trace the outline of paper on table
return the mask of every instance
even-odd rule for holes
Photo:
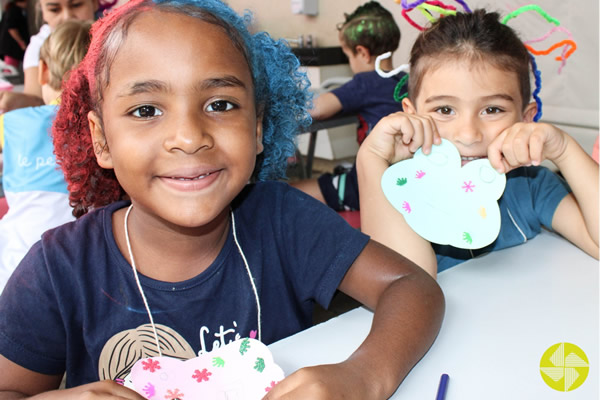
[[[500,230],[500,211],[497,201],[503,193],[506,183],[506,176],[497,172],[486,159],[473,160],[461,168],[461,158],[457,149],[450,141],[443,139],[441,145],[433,146],[430,155],[425,155],[420,148],[412,158],[394,164],[385,171],[381,182],[384,194],[390,202],[404,217],[406,221],[416,233],[433,243],[446,244],[465,249],[476,249],[484,247],[495,240]]]
[[[261,400],[268,391],[284,378],[284,372],[274,361],[270,350],[258,340],[245,338],[232,342],[222,347],[189,360],[183,361],[167,357],[153,357],[139,360],[133,367],[130,376],[133,389],[148,399],[226,399]]]

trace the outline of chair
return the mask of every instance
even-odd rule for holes
[[[9,207],[8,206],[7,202],[6,197],[0,197],[0,218],[2,218],[7,212]]]
[[[360,229],[360,211],[338,211],[338,214],[348,222],[352,227],[356,229]]]

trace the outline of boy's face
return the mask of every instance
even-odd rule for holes
[[[131,26],[126,40],[121,46],[111,67],[108,87],[104,90],[102,112],[103,128],[96,113],[90,112],[90,126],[96,151],[106,141],[106,150],[96,153],[100,166],[113,169],[121,185],[131,198],[137,210],[165,220],[177,226],[193,228],[206,225],[228,211],[229,205],[247,183],[254,169],[257,154],[262,151],[262,122],[256,113],[252,80],[247,62],[220,27],[184,15],[151,10],[140,14]]]
[[[43,20],[54,30],[60,23],[70,19],[86,20],[93,21],[95,12],[98,8],[97,0],[39,0],[41,8]]]
[[[535,103],[530,104],[523,110],[520,90],[516,73],[500,69],[488,63],[456,60],[452,62],[445,62],[437,67],[428,69],[423,76],[420,90],[416,97],[414,104],[406,97],[403,102],[405,112],[431,115],[442,138],[452,141],[458,149],[463,159],[463,164],[474,159],[487,157],[487,147],[505,129],[520,121],[531,122],[536,110]]]

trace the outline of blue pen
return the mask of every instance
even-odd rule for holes
[[[436,398],[436,400],[444,400],[446,396],[446,392],[448,384],[449,377],[448,374],[442,374],[441,377],[440,381]]]

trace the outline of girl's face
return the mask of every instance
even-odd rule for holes
[[[523,110],[520,90],[516,73],[500,69],[488,63],[458,60],[444,63],[435,68],[428,69],[423,76],[420,90],[413,104],[408,98],[404,98],[403,105],[406,112],[427,115],[432,117],[442,138],[448,139],[455,144],[463,158],[463,163],[478,158],[486,157],[489,144],[505,129],[520,121],[532,121],[536,110],[535,103],[531,103]]]
[[[87,20],[94,21],[94,14],[98,7],[97,0],[39,0],[41,8],[43,20],[49,25],[52,30],[56,28],[61,23],[69,19]]]
[[[96,154],[100,167],[113,169],[120,183],[135,205],[136,210],[180,227],[194,228],[206,225],[228,212],[229,205],[250,179],[258,153],[262,151],[262,120],[257,117],[252,79],[247,62],[220,27],[180,14],[151,10],[140,14],[130,27],[126,40],[121,46],[110,69],[110,81],[103,94],[102,120],[92,111],[89,116],[94,148],[106,144],[105,150]]]

